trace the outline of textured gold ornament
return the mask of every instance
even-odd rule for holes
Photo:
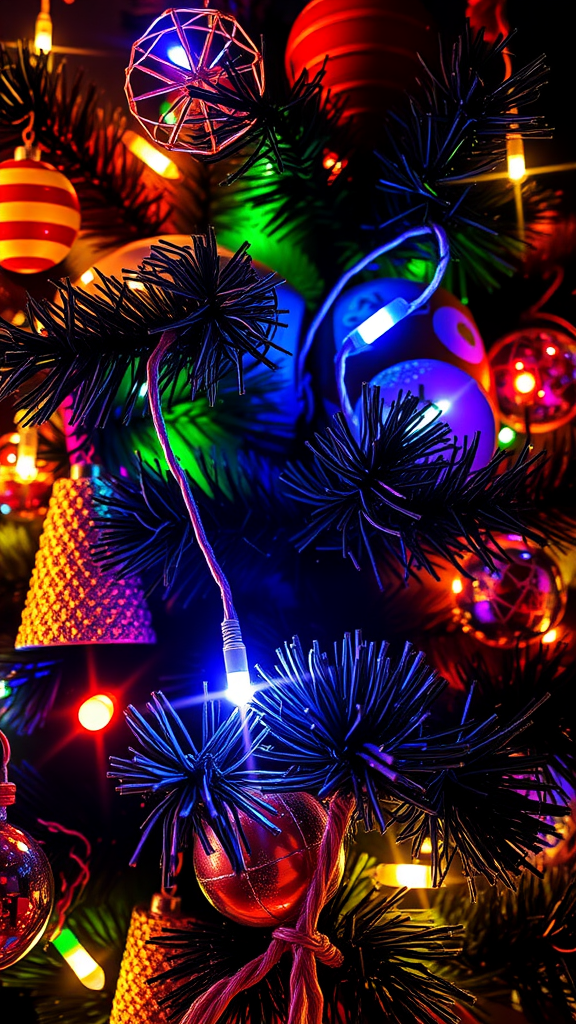
[[[167,986],[162,984],[148,985],[148,980],[159,974],[166,968],[165,951],[160,947],[147,945],[148,940],[161,934],[162,929],[190,923],[173,912],[154,912],[143,907],[137,907],[133,911],[110,1018],[109,1024],[168,1024],[168,1014],[156,1001],[167,992]],[[156,905],[162,906],[163,901],[159,897],[153,900],[152,907]]]
[[[92,557],[91,550],[96,540],[94,524],[94,498],[108,486],[94,476],[83,476],[78,479],[60,479],[55,482],[16,642],[16,648],[97,643],[155,643],[155,636],[140,579],[118,580],[101,570]]]

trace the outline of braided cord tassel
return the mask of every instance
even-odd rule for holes
[[[216,1024],[235,996],[261,981],[280,959],[283,953],[291,949],[294,959],[291,974],[291,994],[288,1024],[322,1024],[323,998],[317,975],[317,960],[337,968],[342,962],[342,955],[326,936],[320,934],[317,929],[319,916],[329,894],[333,880],[338,873],[342,846],[353,813],[354,801],[352,797],[337,795],[331,801],[326,826],[320,847],[317,865],[308,890],[305,902],[295,928],[279,927],[273,934],[273,939],[267,951],[244,966],[233,977],[217,982],[193,1003],[183,1016],[181,1024]]]

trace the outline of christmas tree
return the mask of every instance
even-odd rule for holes
[[[576,354],[570,76],[564,12],[551,8],[545,30],[503,0],[442,4],[428,0],[221,1],[176,10],[140,0],[94,25],[94,9],[54,8],[43,0],[39,10],[11,11],[0,53],[0,752],[0,1006],[2,1021],[218,1024],[466,1024],[576,1021],[573,750]]]

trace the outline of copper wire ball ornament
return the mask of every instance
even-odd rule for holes
[[[154,142],[168,150],[186,152],[199,157],[212,158],[234,144],[254,126],[255,118],[242,102],[242,79],[249,95],[264,93],[264,71],[262,54],[233,16],[208,8],[195,9],[170,9],[157,18],[144,35],[134,43],[126,76],[125,90],[131,111]],[[230,96],[229,106],[223,102],[222,89]]]

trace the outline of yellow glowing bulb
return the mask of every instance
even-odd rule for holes
[[[462,592],[463,588],[463,583],[461,578],[456,577],[452,582],[452,591],[454,594],[458,594]]]
[[[95,991],[100,991],[104,988],[106,979],[103,970],[78,940],[70,929],[64,928],[56,937],[52,939],[52,943],[68,964],[72,970],[85,987]]]
[[[41,10],[37,17],[35,24],[35,31],[34,46],[36,53],[49,53],[52,49],[52,21],[48,10]]]
[[[26,316],[23,310],[18,310],[14,315],[12,319],[12,324],[16,326],[20,326],[26,322]]]
[[[16,463],[17,459],[17,457],[15,453],[11,452],[7,455],[7,462],[11,464]]]
[[[524,369],[524,365],[523,361],[516,361],[515,364],[515,369],[518,370],[522,370]]]
[[[432,846],[431,839],[428,837],[424,839],[421,848],[421,854],[430,854],[432,851]]]
[[[78,711],[78,719],[83,728],[88,731],[95,732],[100,731],[106,727],[110,722],[114,714],[114,704],[109,696],[102,694],[98,694],[87,699],[80,707]]]
[[[556,353],[556,348],[553,346],[548,346],[546,349],[546,353],[550,356],[554,356]]]
[[[94,272],[90,269],[81,274],[80,280],[86,287],[94,281]]]
[[[526,175],[526,169],[523,139],[520,135],[508,136],[507,143],[507,156],[508,176],[511,181],[516,182],[521,182]]]
[[[137,291],[145,291],[145,286],[142,282],[135,280],[128,280],[128,286],[130,290]]]
[[[32,454],[19,454],[15,466],[15,472],[20,481],[25,482],[30,482],[37,478],[38,472],[35,456]]]
[[[517,376],[514,381],[514,386],[517,391],[522,394],[528,394],[534,390],[536,386],[536,379],[532,373],[526,371]]]
[[[125,146],[136,156],[145,163],[154,171],[161,176],[165,178],[176,180],[180,178],[180,173],[176,165],[169,157],[162,153],[144,138],[131,130],[123,132],[122,140]]]
[[[548,644],[552,643],[556,640],[557,636],[557,629],[552,629],[546,632],[542,638],[542,643]]]
[[[431,888],[432,883],[431,876],[431,870],[428,865],[412,864],[379,864],[376,869],[376,878],[379,883],[386,886],[414,888]]]

